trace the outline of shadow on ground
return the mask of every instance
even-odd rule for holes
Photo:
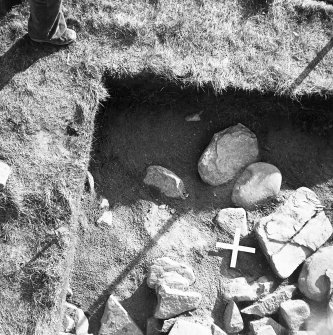
[[[325,205],[331,206],[329,199],[333,194],[333,116],[331,112],[332,98],[308,97],[298,101],[269,94],[263,95],[256,92],[230,91],[217,95],[209,85],[201,89],[160,78],[148,73],[143,73],[135,77],[127,78],[113,78],[110,74],[106,79],[106,84],[109,89],[110,99],[97,116],[95,138],[90,169],[95,178],[98,193],[109,200],[111,208],[128,208],[132,211],[140,212],[136,202],[143,200],[175,209],[175,215],[160,228],[153,239],[146,234],[140,218],[131,225],[132,234],[142,241],[136,252],[131,253],[122,252],[124,242],[119,242],[121,231],[110,231],[96,227],[90,235],[82,240],[82,248],[78,251],[73,280],[84,308],[91,314],[90,331],[97,335],[105,303],[109,296],[132,286],[130,298],[123,300],[123,304],[141,328],[145,330],[145,320],[152,315],[156,299],[142,280],[146,272],[148,255],[173,227],[180,217],[192,214],[193,226],[204,226],[213,238],[220,237],[205,215],[213,215],[218,209],[231,206],[230,197],[233,184],[212,187],[202,182],[197,171],[197,162],[214,133],[238,123],[243,123],[257,135],[261,151],[262,160],[276,165],[281,171],[284,179],[283,189],[293,189],[303,186],[316,188]],[[255,277],[272,272],[260,251],[255,255],[239,254],[237,272],[230,273],[229,265],[229,252],[208,253],[193,249],[192,264],[202,276],[198,278],[198,289],[211,294],[204,308],[210,308],[214,318],[224,306],[217,292],[218,277],[243,275]],[[190,197],[184,201],[168,199],[143,184],[146,168],[154,164],[161,165],[173,171],[183,179]],[[80,255],[93,243],[101,245],[97,254]],[[184,117],[194,113],[201,113],[201,122],[186,122]],[[242,244],[258,247],[253,236]],[[210,274],[204,272],[212,267],[218,269]],[[125,218],[123,224],[124,232],[127,224]],[[132,240],[127,240],[125,244],[130,245]]]
[[[4,54],[0,56],[0,91],[4,88],[16,74],[22,72],[26,70],[32,65],[40,59],[50,55],[55,52],[59,50],[59,48],[51,45],[43,44],[39,44],[34,42],[30,40],[29,36],[27,34],[16,41]]]

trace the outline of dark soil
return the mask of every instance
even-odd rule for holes
[[[202,182],[197,171],[197,161],[215,133],[238,123],[244,124],[257,135],[261,150],[262,161],[274,164],[281,170],[283,177],[281,196],[273,203],[269,203],[248,214],[249,228],[260,217],[267,214],[293,190],[304,185],[312,189],[318,194],[327,209],[326,213],[332,221],[333,170],[333,101],[317,97],[311,97],[298,101],[267,95],[238,91],[229,91],[216,96],[212,88],[181,87],[164,79],[140,75],[135,78],[117,79],[108,77],[106,83],[109,88],[110,98],[98,115],[96,121],[96,139],[93,150],[90,170],[97,184],[97,199],[87,195],[83,200],[88,220],[79,238],[72,282],[74,297],[90,315],[90,332],[97,334],[105,302],[111,293],[120,296],[123,305],[138,324],[145,331],[145,320],[153,314],[156,301],[155,293],[147,287],[144,279],[149,265],[154,258],[167,255],[191,265],[198,277],[193,289],[203,294],[203,301],[200,307],[194,314],[200,317],[212,316],[217,324],[221,326],[224,303],[221,299],[220,288],[225,279],[242,275],[255,278],[265,274],[274,277],[252,234],[240,244],[257,247],[256,255],[240,253],[236,269],[229,269],[230,251],[217,251],[214,247],[217,240],[231,242],[232,238],[216,227],[212,220],[219,209],[232,206],[230,195],[233,183],[215,188]],[[171,200],[143,184],[146,168],[151,164],[165,166],[182,178],[190,195],[186,200]],[[95,223],[102,212],[98,207],[101,196],[106,197],[115,216],[112,228]],[[200,122],[185,122],[185,116],[202,111]],[[290,281],[297,279],[295,275]]]

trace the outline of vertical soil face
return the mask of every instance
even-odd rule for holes
[[[90,169],[97,185],[97,200],[87,196],[83,201],[88,219],[88,223],[80,234],[72,280],[75,301],[91,314],[89,331],[97,335],[105,302],[110,294],[119,295],[123,305],[144,332],[146,319],[153,315],[156,304],[156,294],[146,286],[145,277],[149,265],[155,257],[168,256],[192,265],[197,279],[192,289],[203,294],[202,306],[193,313],[200,318],[212,317],[220,327],[224,305],[219,289],[227,278],[243,276],[256,278],[263,275],[273,276],[253,234],[242,240],[240,244],[258,248],[255,255],[240,252],[236,269],[230,269],[230,251],[217,251],[214,246],[217,241],[231,243],[233,238],[214,224],[214,218],[219,209],[232,206],[230,199],[233,182],[216,188],[203,183],[198,175],[197,162],[214,133],[241,122],[256,134],[260,145],[262,160],[276,165],[282,171],[283,183],[280,199],[248,214],[249,228],[260,217],[267,214],[294,189],[303,186],[313,189],[327,207],[326,214],[332,219],[331,199],[333,195],[333,116],[330,110],[332,102],[313,98],[306,101],[298,102],[270,96],[240,92],[227,92],[222,95],[215,95],[209,87],[199,91],[193,87],[183,88],[160,79],[139,77],[128,80],[108,79],[110,99],[96,119],[96,138]],[[169,169],[182,178],[190,195],[186,200],[170,200],[142,183],[148,165],[160,165]],[[99,196],[107,198],[113,213],[113,226],[95,224],[102,212],[98,207],[100,201]],[[201,112],[201,122],[185,122],[185,116]]]

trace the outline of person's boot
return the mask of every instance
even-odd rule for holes
[[[30,37],[31,40],[35,42],[42,43],[46,43],[59,46],[65,46],[71,44],[75,42],[77,38],[76,32],[74,30],[67,28],[66,28],[65,32],[59,37],[58,38],[54,38],[50,40],[45,40],[35,39]]]

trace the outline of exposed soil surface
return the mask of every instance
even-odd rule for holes
[[[213,220],[219,209],[232,206],[230,199],[233,182],[216,188],[202,182],[197,171],[197,164],[201,154],[215,133],[239,122],[251,129],[257,136],[260,144],[262,160],[276,165],[282,171],[283,181],[281,196],[274,202],[248,213],[249,228],[260,217],[267,214],[293,190],[304,185],[316,191],[326,208],[326,213],[332,221],[333,175],[333,114],[330,108],[332,101],[313,98],[299,102],[271,96],[231,91],[217,97],[209,87],[199,91],[193,87],[184,88],[160,79],[139,77],[125,80],[109,79],[107,83],[110,94],[109,102],[99,114],[96,121],[96,140],[93,150],[90,170],[95,178],[97,195],[96,199],[87,194],[83,200],[88,220],[82,226],[78,242],[75,266],[72,281],[74,300],[90,313],[90,332],[97,334],[105,301],[112,292],[119,296],[125,308],[144,331],[146,318],[153,315],[156,302],[155,293],[146,286],[145,279],[148,266],[154,258],[167,255],[192,266],[197,278],[193,289],[203,294],[203,300],[199,309],[192,313],[200,317],[212,316],[217,324],[221,326],[224,304],[220,295],[220,288],[226,278],[244,276],[256,278],[263,275],[274,276],[260,249],[253,234],[242,240],[241,244],[258,248],[255,255],[240,252],[236,269],[230,269],[230,251],[216,250],[214,246],[217,241],[231,242],[233,237],[228,235],[216,226]],[[182,178],[190,196],[185,200],[171,200],[143,184],[146,168],[153,164],[168,168]],[[98,207],[101,197],[107,198],[114,215],[112,227],[95,223],[102,212]],[[186,122],[185,117],[190,114],[202,112],[200,122]]]

